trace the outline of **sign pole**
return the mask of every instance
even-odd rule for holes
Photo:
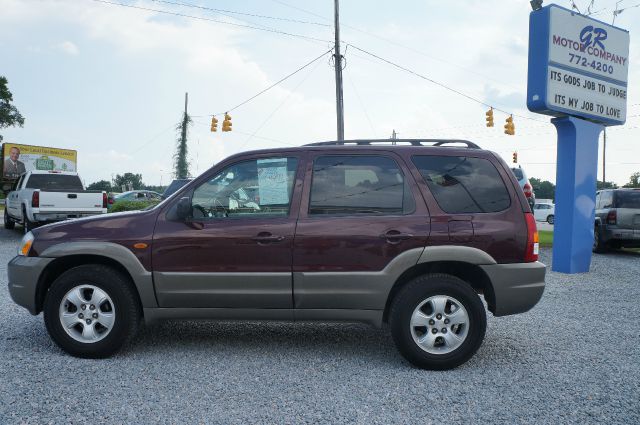
[[[557,117],[551,120],[558,132],[553,261],[552,270],[565,273],[583,273],[589,271],[594,239],[599,137],[605,126],[622,125],[626,121],[629,56],[629,35],[627,31],[554,4],[542,7],[540,1],[532,2],[533,10],[530,16],[527,106],[530,111]],[[605,169],[603,163],[603,181],[606,181]]]
[[[584,273],[589,271],[592,253],[595,213],[595,195],[597,182],[598,144],[600,133],[605,129],[603,125],[570,116],[559,118],[555,118],[551,121],[557,129],[558,135],[557,151],[556,204],[555,210],[552,271],[566,273]]]

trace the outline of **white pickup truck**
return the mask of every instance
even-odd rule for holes
[[[50,171],[29,171],[21,176],[17,181],[12,191],[7,194],[4,216],[5,228],[12,229],[16,223],[21,223],[27,232],[38,224],[107,213],[107,193],[102,191],[86,191],[77,173]]]

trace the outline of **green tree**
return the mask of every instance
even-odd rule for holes
[[[112,187],[110,182],[106,180],[102,180],[92,183],[87,186],[87,190],[97,190],[109,192],[112,191]]]
[[[605,182],[601,181],[597,181],[597,190],[606,189],[617,189],[618,187],[616,183],[608,181]]]
[[[551,200],[555,199],[555,185],[551,182],[545,180],[543,181],[539,179],[531,177],[529,180],[531,184],[536,197],[540,199],[551,199]]]
[[[124,192],[128,190],[131,185],[133,190],[138,190],[143,189],[144,185],[142,181],[142,175],[128,172],[122,175],[118,174],[115,176],[113,184],[113,189],[117,191],[123,190],[122,186],[125,186]]]
[[[178,141],[176,154],[174,156],[174,168],[175,178],[180,179],[189,178],[189,164],[187,160],[187,156],[188,150],[187,146],[188,132],[188,128],[192,121],[186,110],[185,111],[181,123],[176,126],[176,129],[180,131],[180,136]]]
[[[5,76],[0,76],[0,129],[11,127],[17,125],[21,127],[24,125],[24,119],[23,117],[15,106],[11,104],[13,97],[8,88],[8,81]],[[3,141],[2,135],[0,135],[0,141]]]
[[[623,186],[623,187],[628,188],[640,188],[640,172],[634,172],[630,177],[630,179],[628,183]]]

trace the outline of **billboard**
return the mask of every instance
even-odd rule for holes
[[[626,121],[627,109],[627,87],[629,64],[629,32],[624,30],[553,4],[531,13],[530,20],[527,106],[531,111],[554,116],[576,116],[607,125],[621,125]]]
[[[35,170],[60,171],[64,171],[73,172],[77,171],[77,151],[47,147],[26,145],[9,143],[4,143],[2,147],[3,163],[3,180],[15,180],[24,172]]]

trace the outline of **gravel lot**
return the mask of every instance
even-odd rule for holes
[[[11,301],[6,286],[6,263],[13,257],[21,233],[0,229],[0,423],[176,423],[461,423],[640,424],[640,254],[595,255],[591,274],[568,276],[550,273],[542,302],[529,313],[511,317],[489,318],[486,341],[472,360],[454,371],[432,372],[414,369],[398,355],[387,331],[373,329],[363,325],[176,322],[145,328],[132,346],[109,360],[80,360],[65,355],[50,341],[40,316],[34,317]],[[550,250],[542,250],[542,261],[550,263]]]

